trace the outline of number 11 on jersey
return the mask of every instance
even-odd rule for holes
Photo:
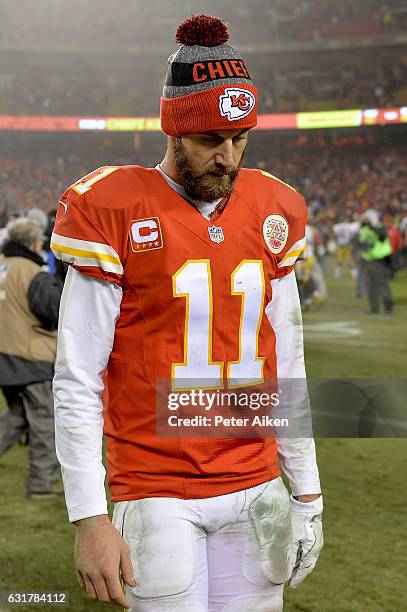
[[[184,336],[184,362],[172,364],[172,386],[175,391],[189,388],[222,388],[224,367],[223,362],[214,362],[212,358],[213,304],[213,287],[209,260],[188,260],[173,276],[173,296],[186,298],[186,314]],[[226,364],[226,374],[229,388],[260,383],[264,380],[263,372],[264,358],[258,356],[258,336],[264,310],[265,284],[263,265],[261,260],[243,260],[231,274],[231,294],[241,298],[240,327],[236,332],[239,338],[239,358]]]

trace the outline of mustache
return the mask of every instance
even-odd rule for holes
[[[235,176],[238,171],[238,168],[234,167],[230,169],[227,169],[226,167],[218,165],[202,174],[210,174],[222,177],[227,176],[231,177]]]

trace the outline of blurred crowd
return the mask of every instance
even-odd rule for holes
[[[61,158],[53,159],[51,155],[43,154],[29,158],[18,158],[7,155],[0,155],[0,200],[3,206],[12,213],[21,213],[38,206],[47,209],[55,204],[55,198],[58,191],[62,191],[67,179],[66,165],[75,167],[74,160]]]
[[[0,71],[0,114],[127,116],[159,115],[159,98],[162,87],[165,69],[165,57],[160,61],[155,57],[137,59],[139,71],[134,70],[134,59],[126,58],[112,64],[95,66],[91,58],[82,57],[76,65],[66,58],[47,60],[47,71],[40,62],[23,65],[10,63]],[[247,63],[259,90],[259,113],[292,112],[354,108],[387,107],[399,107],[407,104],[407,53],[397,53],[391,58],[382,58],[372,63],[369,54],[354,55],[339,59],[334,55],[331,61],[323,63],[321,57],[316,65],[313,56],[304,56],[287,65],[277,56],[270,61],[270,55],[258,53],[249,56]]]
[[[159,100],[166,59],[154,66],[150,58],[151,66],[140,60],[141,70],[138,74],[129,65],[128,70],[117,68],[110,73],[99,66],[93,70],[92,62],[79,61],[79,67],[73,65],[71,57],[69,67],[64,61],[59,65],[50,65],[50,59],[46,72],[41,64],[3,68],[0,78],[0,114],[39,115],[63,115],[120,116],[159,115]]]
[[[401,0],[369,0],[276,0],[272,2],[265,0],[253,0],[249,3],[242,0],[225,0],[215,9],[210,0],[174,0],[164,3],[159,0],[120,0],[119,6],[106,0],[72,0],[68,3],[63,0],[37,0],[34,11],[32,0],[21,0],[17,3],[5,3],[0,9],[0,43],[53,45],[74,47],[102,46],[106,48],[151,45],[151,41],[168,40],[168,35],[173,35],[177,24],[189,14],[202,12],[217,13],[232,25],[234,33],[234,41],[237,46],[251,45],[254,39],[259,44],[305,42],[338,39],[350,39],[362,36],[380,36],[393,32],[403,32],[407,17],[405,3]]]
[[[0,2],[0,114],[123,116],[159,115],[159,96],[165,76],[167,59],[177,26],[186,15],[201,11],[215,12],[229,22],[232,42],[245,54],[247,66],[259,90],[259,113],[277,113],[358,108],[407,106],[407,45],[388,45],[388,39],[380,39],[381,34],[404,34],[407,24],[407,5],[401,0],[363,2],[359,0],[254,0],[250,2],[226,0],[216,10],[210,1],[180,0],[164,3],[159,0],[120,0],[121,10],[107,0],[98,0],[96,12],[94,0],[38,0],[35,12],[31,0],[20,0],[18,4]],[[363,47],[372,35],[382,41],[380,49]],[[345,39],[352,38],[365,41],[359,48]],[[339,51],[330,45],[333,41],[342,39]],[[327,43],[321,54],[320,41]],[[289,52],[284,48],[291,44]]]
[[[355,55],[351,61],[322,66],[319,62],[314,64],[310,58],[306,65],[304,57],[302,65],[290,67],[279,67],[277,62],[264,71],[260,70],[260,112],[298,112],[378,107],[398,107],[407,104],[407,53],[393,59],[379,59],[374,63],[367,57]]]
[[[350,134],[341,133],[312,136],[301,135],[294,139],[288,139],[278,146],[271,165],[273,173],[298,189],[304,196],[308,204],[307,247],[306,255],[295,267],[303,306],[310,309],[320,307],[328,297],[325,278],[330,258],[335,260],[335,277],[339,279],[346,269],[355,282],[355,297],[368,299],[369,313],[376,314],[382,311],[390,315],[394,309],[390,282],[398,271],[407,266],[407,174],[405,162],[407,151],[405,139],[394,142],[391,137],[384,143],[374,131]],[[258,159],[257,166],[267,167],[266,144],[263,140],[263,159]],[[261,143],[257,143],[256,154],[261,155],[262,150]]]
[[[320,213],[333,222],[341,218],[346,210],[360,215],[366,210],[372,208],[382,214],[403,215],[407,214],[407,175],[405,162],[407,151],[407,143],[389,141],[383,142],[376,131],[349,134],[340,132],[334,134],[304,135],[279,141],[274,152],[274,138],[268,144],[266,136],[256,143],[254,164],[258,166],[271,167],[273,173],[297,188],[305,197],[312,213]]]
[[[361,215],[367,208],[373,208],[383,214],[402,215],[407,213],[407,176],[405,165],[407,146],[403,137],[386,137],[377,128],[352,134],[343,132],[291,135],[287,137],[268,132],[252,132],[247,155],[247,165],[264,168],[297,188],[306,197],[311,211],[324,215],[333,223],[347,210]],[[58,195],[79,177],[104,164],[136,164],[154,166],[161,158],[165,143],[164,136],[155,133],[106,135],[88,133],[65,135],[55,134],[41,137],[29,136],[17,138],[9,140],[7,151],[0,148],[0,212],[5,209],[11,213],[22,213],[33,207],[48,209],[55,207]]]

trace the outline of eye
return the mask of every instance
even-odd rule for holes
[[[215,138],[203,138],[201,142],[209,146],[214,146],[219,144],[219,139]]]
[[[233,142],[237,142],[246,141],[247,139],[247,132],[246,134],[242,134],[238,135],[237,136],[233,138]]]

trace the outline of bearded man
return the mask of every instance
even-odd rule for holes
[[[165,157],[155,168],[104,166],[78,181],[63,193],[51,245],[56,256],[70,264],[61,305],[58,354],[54,384],[57,452],[62,467],[69,517],[76,526],[76,566],[79,582],[93,599],[122,605],[141,612],[180,610],[191,612],[282,610],[284,582],[296,587],[313,568],[322,545],[322,500],[313,439],[249,435],[246,429],[227,436],[222,428],[218,436],[210,417],[200,421],[209,431],[160,434],[156,410],[165,393],[160,383],[167,380],[172,401],[189,393],[192,404],[229,389],[256,388],[268,379],[305,379],[299,302],[293,267],[305,244],[306,205],[300,194],[268,173],[241,168],[250,129],[256,125],[257,92],[242,57],[228,43],[227,27],[218,19],[201,14],[184,21],[177,30],[178,52],[170,56],[161,105],[161,125],[169,140]],[[108,518],[102,458],[102,434],[106,435],[109,485],[114,505],[113,525]],[[280,477],[279,457],[290,484],[291,498]]]

